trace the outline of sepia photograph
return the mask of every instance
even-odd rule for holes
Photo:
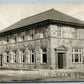
[[[84,81],[84,2],[48,2],[44,3],[0,3],[0,83],[6,82],[7,83],[14,83],[19,82],[17,83],[30,82],[75,82]]]

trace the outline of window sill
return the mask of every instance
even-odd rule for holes
[[[40,63],[43,65],[48,64],[46,63]]]
[[[34,65],[36,63],[32,63],[22,62],[19,64],[27,64]]]
[[[71,62],[74,64],[82,64],[82,62]]]

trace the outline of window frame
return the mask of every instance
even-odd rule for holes
[[[14,38],[14,42],[17,42],[17,35],[15,33]]]
[[[32,48],[30,51],[30,62],[31,64],[35,63],[35,52]]]
[[[17,59],[17,51],[15,51],[17,50],[13,51],[13,63],[16,63],[17,61],[16,57]]]
[[[47,64],[48,63],[47,49],[46,48],[41,49],[42,50],[42,58],[41,58],[41,62],[42,64]],[[46,62],[44,62],[44,59],[43,59],[45,54],[46,55]],[[45,50],[44,50],[45,49]]]
[[[21,63],[25,63],[26,62],[26,58],[25,49],[23,50],[21,50]]]
[[[26,32],[25,31],[21,33],[21,41],[25,41]]]
[[[5,51],[6,55],[6,63],[9,63],[10,62],[9,57],[9,51]]]
[[[82,63],[82,48],[72,48],[72,63]],[[78,55],[78,62],[76,62],[76,55]]]
[[[6,43],[9,43],[10,41],[9,35],[7,36],[6,37]]]

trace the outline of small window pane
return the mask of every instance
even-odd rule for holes
[[[9,42],[9,37],[7,37],[7,42]]]
[[[25,62],[25,55],[23,55],[23,62]]]
[[[34,62],[34,55],[32,55],[32,62]]]
[[[72,63],[73,61],[73,53],[72,55]]]
[[[75,49],[75,52],[78,52],[78,49]]]
[[[16,43],[17,38],[16,40],[16,35],[14,38],[14,39]]]
[[[16,61],[16,54],[15,56],[15,63]]]
[[[48,50],[44,49],[43,48],[43,52],[46,52]]]
[[[78,54],[75,54],[75,62],[78,62]]]
[[[30,63],[34,63],[35,61],[35,59],[34,50],[30,50]]]
[[[24,41],[24,36],[22,36],[22,41]]]
[[[12,52],[14,53],[14,62],[16,62],[16,51]]]
[[[80,63],[81,61],[81,53],[80,55]]]
[[[43,54],[43,63],[47,63],[47,55],[45,54]]]
[[[7,62],[9,62],[9,56],[7,56]]]
[[[34,39],[34,34],[32,34],[32,39]]]

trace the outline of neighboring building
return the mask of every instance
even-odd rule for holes
[[[23,19],[20,21],[7,28],[0,32],[0,65],[4,67],[19,69],[77,69],[83,69],[84,67],[84,22],[72,17],[62,13],[53,9],[52,9],[36,15]]]

